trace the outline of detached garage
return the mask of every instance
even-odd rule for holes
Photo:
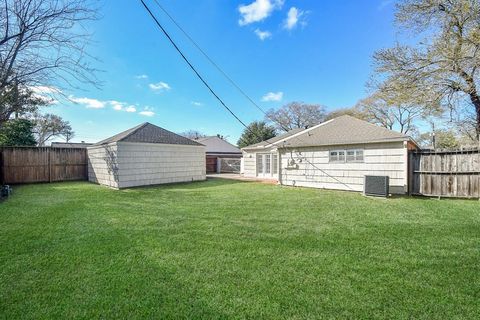
[[[87,148],[88,162],[88,175],[89,181],[116,188],[122,188],[170,183],[205,180],[205,147],[199,143],[149,123],[144,123],[138,126],[118,134]]]

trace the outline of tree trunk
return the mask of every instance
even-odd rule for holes
[[[476,114],[476,120],[475,129],[476,137],[477,141],[480,141],[480,97],[476,94],[470,94],[470,98],[475,108]]]

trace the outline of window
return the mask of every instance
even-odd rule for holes
[[[256,160],[257,174],[262,174],[263,172],[263,163],[262,158],[263,160],[263,155],[261,154],[256,154]]]
[[[272,155],[268,154],[263,155],[265,156],[265,164],[264,169],[265,167],[265,172],[263,173],[270,174],[271,172],[271,156]]]
[[[278,156],[277,154],[273,154],[272,157],[272,169],[273,167],[272,172],[273,174],[277,174],[278,172]]]
[[[330,151],[329,157],[329,161],[332,162],[345,162],[345,151],[343,150],[338,150],[334,151]]]
[[[346,162],[363,162],[364,158],[363,154],[363,150],[347,150],[347,153]]]
[[[329,152],[329,162],[362,162],[364,161],[364,157],[363,150],[359,150],[353,149],[351,150],[334,150]]]

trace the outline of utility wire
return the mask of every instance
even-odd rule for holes
[[[190,62],[167,32],[159,22],[148,6],[147,6],[143,0],[140,0],[143,5],[153,19],[157,25],[161,30],[183,59],[189,66],[196,75],[207,88],[221,104],[229,113],[245,127],[247,127],[247,125],[233,112],[215,92],[206,81],[199,73],[196,69]]]
[[[153,0],[157,5],[184,35],[199,51],[210,63],[219,72],[227,79],[230,84],[234,87],[253,105],[261,112],[268,117],[267,112],[254,101],[235,81],[205,52],[200,46],[189,34],[161,4],[158,0]],[[279,124],[284,130],[289,131],[280,124]]]
[[[140,1],[156,24],[188,65],[195,74],[226,110],[251,133],[258,138],[262,139],[245,124],[225,103],[215,92],[202,76],[200,74],[184,54],[150,9],[143,0]],[[172,20],[177,26],[192,42],[217,69],[238,89],[260,110],[268,117],[265,111],[261,108],[251,99],[244,92],[226,73],[221,70],[218,66],[196,43],[166,11],[158,2],[157,0],[154,0],[157,4]],[[322,172],[326,175],[344,185],[349,189],[354,190],[350,186],[344,183],[335,177],[332,176],[305,158],[306,162]],[[275,144],[269,142],[265,147]],[[295,136],[298,141],[303,142],[301,139]],[[273,119],[269,118],[271,121],[278,122]]]

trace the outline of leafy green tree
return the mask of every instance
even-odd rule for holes
[[[458,136],[456,132],[450,129],[439,129],[435,131],[435,135],[431,132],[426,132],[419,135],[416,139],[417,143],[423,148],[448,149],[457,149],[464,145],[462,141],[462,137]]]
[[[276,136],[276,129],[272,126],[268,125],[265,121],[255,121],[250,124],[244,131],[236,144],[241,148],[272,138]]]
[[[0,146],[36,146],[36,141],[33,132],[34,125],[31,121],[24,119],[13,119],[4,123],[0,128]]]

